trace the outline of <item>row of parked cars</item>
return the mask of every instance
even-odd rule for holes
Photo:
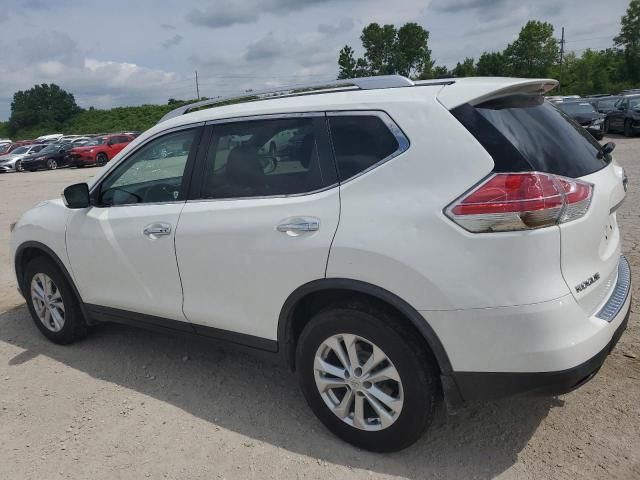
[[[54,170],[60,167],[82,167],[94,165],[100,166],[105,164],[110,160],[135,138],[141,132],[124,132],[113,134],[75,135],[64,136],[59,134],[48,135],[32,140],[13,142],[9,139],[0,141],[0,172],[23,171],[34,171],[42,169]]]
[[[601,94],[583,98],[578,96],[554,97],[549,98],[551,102],[579,123],[597,139],[601,140],[606,133],[621,133],[629,137],[633,136],[640,131],[640,90],[627,90],[618,95]]]

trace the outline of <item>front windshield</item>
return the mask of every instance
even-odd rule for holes
[[[598,101],[598,108],[602,110],[615,108],[615,104],[617,103],[618,99],[606,99],[608,100],[604,100]]]
[[[638,108],[640,105],[640,97],[634,97],[636,98],[631,98],[629,104],[629,108],[634,109],[638,109]]]
[[[13,154],[22,154],[27,152],[28,151],[28,147],[26,147],[22,146],[24,147],[19,147],[12,151]]]
[[[51,144],[49,145],[40,151],[40,153],[46,154],[48,153],[57,152],[60,147],[60,145],[56,144]]]
[[[565,112],[571,115],[582,114],[587,114],[595,112],[594,106],[587,102],[578,102],[572,103],[566,102],[568,103],[562,103],[558,106]]]
[[[105,143],[105,138],[103,137],[98,137],[91,139],[83,145],[86,146],[92,146],[101,145]]]
[[[8,144],[0,146],[0,154],[5,153],[9,148],[10,144]]]

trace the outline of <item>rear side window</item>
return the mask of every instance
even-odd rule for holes
[[[326,157],[318,133],[318,122],[324,126],[323,117],[302,117],[241,121],[222,124],[213,126],[213,134],[208,152],[201,194],[202,198],[237,198],[290,195],[312,192],[336,182],[334,178],[321,166],[331,159]]]
[[[591,174],[606,166],[606,161],[597,157],[601,148],[599,143],[585,130],[569,117],[540,96],[523,96],[508,97],[474,106],[466,104],[452,110],[453,115],[467,128],[484,147],[493,158],[495,164],[494,172],[540,171],[575,178]]]
[[[400,145],[396,137],[389,129],[383,120],[378,115],[346,115],[329,115],[329,122],[337,166],[340,180],[344,181],[370,168],[382,160],[387,158],[399,151]]]

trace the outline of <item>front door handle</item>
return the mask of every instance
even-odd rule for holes
[[[320,226],[320,219],[313,217],[299,217],[295,218],[289,219],[276,226],[277,231],[280,232],[294,235],[306,232],[311,232],[319,230]]]
[[[171,234],[171,225],[167,223],[154,223],[145,227],[143,231],[144,235],[152,239],[156,239],[163,236],[167,236]]]

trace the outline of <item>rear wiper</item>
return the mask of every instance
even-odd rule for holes
[[[613,151],[617,145],[613,142],[609,142],[602,146],[602,147],[600,151],[598,152],[597,157],[599,159],[606,158],[604,159],[608,161],[607,162],[611,161],[611,159],[610,155]]]

